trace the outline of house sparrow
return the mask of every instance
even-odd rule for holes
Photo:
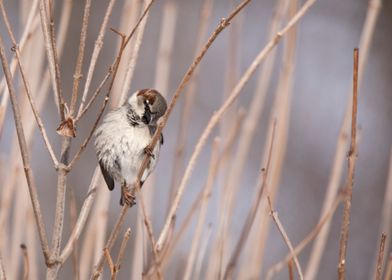
[[[95,140],[94,144],[102,173],[109,190],[114,190],[115,181],[121,184],[121,194],[120,205],[125,203],[130,206],[135,205],[135,197],[130,190],[130,184],[134,183],[145,154],[149,154],[151,156],[149,165],[146,168],[140,181],[141,186],[155,167],[159,155],[160,147],[163,143],[163,134],[152,151],[147,148],[157,128],[157,120],[166,113],[167,105],[165,98],[157,91],[153,89],[142,89],[131,95],[125,103],[120,107],[109,112],[104,118],[102,123],[95,132]]]

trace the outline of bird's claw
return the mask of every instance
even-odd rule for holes
[[[144,149],[145,154],[146,154],[150,157],[154,159],[155,159],[155,154],[154,156],[153,151],[151,147],[150,146],[146,146]]]
[[[136,205],[136,196],[133,192],[128,190],[124,188],[122,191],[122,205],[125,204],[131,207],[135,205]]]

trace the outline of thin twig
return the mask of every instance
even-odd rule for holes
[[[88,217],[96,195],[97,189],[100,173],[99,167],[96,167],[95,171],[93,176],[88,190],[86,199],[84,200],[82,208],[81,208],[79,216],[72,231],[71,235],[58,260],[60,263],[64,263],[71,253],[73,249],[75,243],[78,239],[84,227]]]
[[[385,276],[384,280],[388,280],[392,279],[392,252],[389,256],[388,262],[387,263]]]
[[[75,191],[73,186],[72,185],[69,189],[68,195],[69,199],[69,211],[70,223],[73,229],[75,227],[77,219],[77,204]],[[73,272],[74,272],[73,279],[75,280],[79,280],[80,278],[79,253],[79,246],[77,240],[75,239],[73,243],[72,250],[72,258]]]
[[[383,233],[381,236],[380,246],[379,249],[377,261],[377,267],[376,274],[374,279],[377,280],[381,280],[382,274],[382,269],[384,254],[386,238],[386,234]]]
[[[115,279],[114,277],[114,273],[115,269],[112,258],[111,258],[109,250],[106,248],[104,248],[104,255],[109,267],[111,275],[111,279]]]
[[[270,197],[268,195],[267,200],[268,198],[268,203],[271,213],[271,215],[278,228],[278,229],[282,236],[285,242],[288,247],[290,252],[293,256],[294,263],[298,272],[299,276],[300,279],[303,280],[303,274],[297,257],[294,251],[291,241],[290,241],[286,232],[278,216],[277,212],[273,210]]]
[[[294,272],[293,263],[293,259],[290,259],[290,261],[288,263],[289,279],[290,280],[294,280]]]
[[[20,247],[22,250],[23,257],[24,263],[24,274],[23,278],[24,280],[28,280],[29,278],[29,267],[30,267],[29,263],[29,259],[26,245],[25,244],[21,244]]]
[[[97,39],[96,40],[94,45],[94,49],[91,58],[85,84],[83,93],[77,116],[76,118],[79,119],[80,115],[83,110],[87,97],[91,83],[92,79],[96,66],[97,61],[101,50],[103,45],[103,40],[107,27],[108,22],[114,6],[116,0],[110,0],[106,9],[105,15],[102,22]]]
[[[73,87],[69,115],[71,116],[73,115],[77,100],[79,85],[80,81],[82,78],[82,74],[81,74],[84,55],[85,48],[85,44],[87,33],[88,23],[90,14],[91,0],[86,0],[85,5],[81,31],[80,36],[80,40],[78,52],[77,62],[75,68],[73,79],[74,79],[73,83]]]
[[[334,202],[330,209],[324,214],[326,215],[322,217],[319,222],[303,240],[294,248],[293,253],[298,256],[306,247],[310,242],[316,238],[323,228],[331,219],[337,208],[342,201],[343,196],[339,195],[341,196],[336,197]],[[272,279],[273,276],[287,265],[289,261],[293,259],[294,255],[290,252],[285,258],[274,265],[268,270],[266,277],[267,280]]]
[[[4,49],[3,39],[0,34],[0,51],[1,61],[4,73],[7,81],[7,85],[9,90],[14,117],[15,124],[18,138],[19,145],[21,153],[23,165],[28,186],[31,200],[37,225],[42,249],[46,263],[50,265],[50,253],[47,236],[45,228],[43,221],[41,209],[39,201],[36,186],[33,177],[32,171],[30,167],[30,161],[26,141],[22,124],[21,119],[21,115],[15,91],[12,81],[12,78],[9,67],[6,57]]]
[[[61,88],[60,73],[57,52],[55,44],[54,32],[54,24],[50,15],[50,23],[48,17],[47,0],[40,0],[40,6],[39,8],[40,12],[41,24],[45,42],[45,46],[46,50],[50,73],[51,73],[52,82],[53,90],[55,94],[59,107],[60,119],[62,123],[65,119],[65,103]]]
[[[112,279],[116,279],[118,271],[120,270],[121,265],[125,252],[126,246],[131,234],[131,230],[132,229],[128,228],[124,235],[124,237],[122,241],[117,259],[114,268],[114,272],[112,278]]]
[[[217,112],[213,115],[198,142],[192,155],[171,208],[163,229],[157,243],[158,250],[161,250],[165,242],[169,231],[171,220],[173,220],[186,185],[200,152],[213,128],[216,126],[222,116],[239,95],[245,85],[263,60],[267,55],[280,41],[283,35],[287,33],[299,20],[313,4],[316,0],[308,0],[296,14],[281,31],[277,33],[273,39],[267,44],[254,60],[251,65],[246,71],[231,93],[229,97]],[[159,137],[158,136],[157,132],[161,132],[176,101],[183,87],[190,77],[189,75],[193,73],[194,69],[193,65],[198,64],[198,60],[195,60],[190,69],[185,76],[183,81],[178,88],[166,113],[162,118],[162,122],[158,126],[158,128],[150,144],[150,147],[154,147]],[[243,1],[227,19],[221,20],[221,22],[217,29],[210,38],[206,46],[207,47],[211,44],[210,41],[215,39],[214,34],[221,32],[228,23],[249,1]],[[139,175],[140,177],[147,164],[147,157],[145,157],[142,167],[139,171]],[[201,57],[205,54],[206,50],[203,49],[199,57]]]
[[[8,16],[4,7],[3,1],[0,1],[0,8],[10,37],[12,42],[13,46],[12,50],[15,52],[20,71],[23,82],[27,96],[29,101],[35,118],[40,132],[43,138],[46,147],[54,164],[56,169],[58,165],[58,161],[55,155],[51,144],[49,140],[44,126],[41,118],[40,118],[38,110],[31,93],[31,89],[26,76],[25,72],[24,67],[21,61],[21,55],[13,32],[9,21]]]
[[[266,166],[264,170],[262,170],[263,176],[261,184],[257,191],[257,195],[249,211],[247,216],[239,238],[237,242],[233,253],[230,258],[229,262],[226,268],[223,279],[231,279],[232,275],[240,254],[249,235],[252,226],[264,192],[267,182],[268,173],[271,161],[274,142],[275,136],[276,123],[275,121],[273,128],[270,141],[270,145],[268,153],[268,157]]]
[[[356,132],[357,126],[357,117],[358,95],[358,49],[354,49],[354,58],[353,81],[353,96],[352,107],[351,138],[350,149],[348,155],[348,173],[345,186],[346,197],[344,207],[343,219],[342,223],[340,239],[339,253],[339,257],[338,270],[339,280],[344,280],[345,278],[346,255],[348,240],[349,229],[351,210],[351,204],[353,185],[354,175],[357,156]]]

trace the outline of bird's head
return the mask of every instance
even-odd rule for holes
[[[159,118],[165,114],[167,108],[167,104],[165,99],[157,90],[153,89],[141,89],[130,96],[127,102],[133,109],[135,112],[146,125],[156,125]]]

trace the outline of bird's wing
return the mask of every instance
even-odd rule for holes
[[[106,183],[110,191],[114,189],[114,180],[108,171],[106,170],[104,165],[101,160],[99,162],[100,168]]]

